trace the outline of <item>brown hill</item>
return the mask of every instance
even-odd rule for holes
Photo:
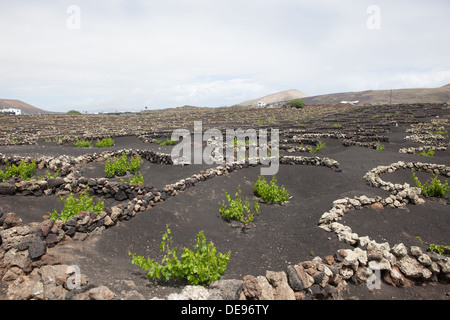
[[[6,109],[10,108],[19,109],[21,110],[23,115],[49,114],[54,112],[52,112],[46,111],[33,106],[19,100],[7,99],[0,99],[0,109]]]
[[[406,89],[384,90],[372,90],[356,92],[352,92],[328,94],[308,97],[303,98],[305,104],[313,105],[314,104],[337,104],[343,101],[359,101],[358,105],[365,104],[392,104],[415,103],[443,103],[450,102],[450,84],[437,88],[426,88]]]
[[[294,99],[307,97],[308,96],[304,93],[300,91],[295,89],[290,89],[292,90],[288,90],[275,93],[256,99],[251,100],[240,103],[237,105],[246,106],[257,106],[259,101],[263,102],[267,104],[272,104],[276,103],[285,102]]]

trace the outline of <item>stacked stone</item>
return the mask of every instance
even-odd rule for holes
[[[368,207],[376,209],[383,209],[384,207],[395,208],[401,207],[409,203],[418,204],[422,204],[424,203],[423,199],[419,198],[420,192],[420,188],[410,188],[406,189],[402,188],[396,195],[393,194],[384,199],[378,196],[376,197],[370,198],[364,195],[351,198],[346,197],[346,198],[335,200],[331,209],[323,214],[319,220],[319,227],[327,231],[336,233],[340,241],[342,241],[354,245],[358,240],[358,235],[352,232],[350,227],[343,225],[335,221],[341,220],[344,215],[352,210],[359,210]]]
[[[378,243],[362,236],[358,242],[365,250],[359,247],[352,249],[340,249],[335,254],[324,257],[316,257],[310,261],[303,261],[295,265],[288,265],[285,271],[276,272],[268,270],[264,276],[245,275],[242,280],[220,280],[213,283],[206,288],[199,286],[186,286],[180,294],[171,294],[166,299],[173,300],[293,300],[316,299],[343,299],[349,283],[372,285],[379,281],[398,287],[406,287],[425,281],[450,281],[450,258],[435,253],[425,252],[415,246],[408,248],[401,243],[391,248],[388,243]],[[90,285],[86,276],[80,274],[77,282],[74,274],[75,270],[47,253],[48,242],[44,241],[45,235],[54,232],[61,234],[65,227],[57,222],[46,221],[23,226],[19,218],[12,213],[0,216],[1,228],[0,275],[4,284],[8,285],[7,294],[8,299],[48,299],[52,300],[67,299],[118,299],[122,297],[103,286],[95,287]],[[101,215],[92,220],[88,214],[81,213],[69,224],[76,228],[89,226],[104,218]],[[117,221],[122,216],[124,211],[120,205],[112,208],[111,218]],[[82,223],[74,222],[84,220]]]
[[[444,165],[420,163],[416,163],[399,161],[388,166],[379,166],[369,171],[364,177],[369,185],[374,187],[378,187],[390,192],[390,196],[384,199],[378,196],[370,198],[365,195],[352,198],[346,198],[335,200],[331,209],[323,214],[319,220],[319,227],[330,232],[335,232],[341,241],[354,245],[358,243],[358,235],[352,232],[350,227],[341,224],[337,222],[347,213],[352,210],[357,210],[366,207],[371,207],[377,209],[383,209],[384,207],[393,208],[398,208],[410,203],[413,204],[423,204],[424,200],[419,197],[421,193],[420,188],[412,187],[408,184],[396,184],[384,181],[380,177],[381,174],[393,172],[400,169],[406,169],[429,172],[430,173],[443,175],[449,178],[450,174],[450,168]]]
[[[303,146],[296,146],[284,145],[280,145],[279,149],[284,150],[289,153],[300,152],[308,152],[311,150],[307,147]]]
[[[435,146],[430,145],[426,146],[421,146],[416,148],[416,147],[403,148],[399,149],[399,153],[410,154],[415,154],[420,153],[424,151],[426,152],[430,150],[435,151],[443,151],[447,150],[447,146]]]
[[[294,156],[282,156],[279,160],[281,164],[304,165],[325,166],[333,169],[337,169],[339,166],[339,162],[335,160],[326,157],[320,158],[322,157],[314,157]]]
[[[413,133],[412,135],[405,137],[406,140],[410,140],[417,143],[432,145],[439,148],[444,148],[448,147],[448,143],[445,142],[446,138],[447,137],[443,135],[447,133],[446,132],[445,127],[448,123],[448,119],[432,119],[430,123],[418,124],[411,124],[411,128],[410,128],[405,131]],[[442,132],[438,134],[437,132]],[[434,130],[436,133],[433,133]]]
[[[364,177],[369,185],[374,187],[378,187],[391,192],[400,192],[401,190],[408,189],[409,184],[401,185],[383,181],[379,176],[386,173],[391,173],[401,169],[420,171],[438,175],[442,175],[446,177],[450,177],[450,167],[443,165],[426,163],[418,162],[408,162],[400,161],[387,166],[379,166],[373,169],[366,173]]]
[[[26,196],[59,195],[66,195],[72,192],[77,193],[89,188],[89,194],[109,198],[114,198],[118,201],[122,201],[135,198],[139,194],[145,193],[149,191],[154,191],[155,189],[151,187],[139,185],[133,185],[112,181],[105,178],[97,178],[99,179],[81,177],[77,179],[70,177],[59,177],[46,180],[36,180],[22,181],[14,183],[0,183],[0,195],[10,195],[21,194]]]
[[[282,300],[329,299],[333,300],[344,299],[344,295],[348,292],[348,284],[366,284],[369,288],[376,289],[382,282],[386,284],[401,288],[411,286],[424,281],[450,281],[450,260],[446,257],[430,252],[423,253],[419,247],[413,246],[408,250],[403,244],[399,244],[392,248],[386,243],[379,244],[373,241],[368,240],[365,244],[366,250],[359,248],[338,250],[334,255],[330,255],[323,258],[317,257],[309,261],[303,261],[295,265],[288,265],[285,271],[276,272],[268,270],[264,276],[245,275],[242,280],[219,280],[206,287],[188,286],[184,288],[180,294],[171,294],[166,299],[173,300]]]
[[[371,270],[381,270],[384,282],[399,287],[409,286],[418,281],[435,281],[442,280],[446,282],[450,282],[450,258],[431,252],[423,253],[419,247],[413,246],[408,250],[402,243],[396,245],[391,249],[388,243],[378,244],[366,236],[362,237],[352,232],[351,228],[338,222],[348,211],[361,209],[369,206],[376,209],[382,209],[386,207],[394,208],[403,206],[409,203],[416,204],[423,204],[424,200],[419,197],[421,192],[420,188],[411,187],[407,184],[402,185],[383,181],[379,175],[401,169],[408,169],[450,176],[450,168],[444,165],[421,163],[413,163],[400,161],[388,166],[380,166],[368,172],[364,177],[369,185],[389,191],[391,195],[384,199],[380,197],[370,198],[366,196],[339,199],[333,202],[333,207],[322,215],[319,221],[319,227],[327,231],[336,233],[339,240],[356,247],[354,250],[339,250],[339,256],[343,257],[341,271],[344,278],[351,278],[355,274],[360,281],[365,279],[359,275],[367,275],[367,267]],[[351,263],[357,260],[359,261],[359,265]],[[358,266],[364,268],[358,270]],[[368,248],[362,251],[364,247]]]
[[[316,145],[319,141],[318,139],[301,136],[302,137],[296,136],[294,136],[290,139],[284,139],[283,142],[286,143],[294,143],[310,145]]]
[[[37,223],[26,225],[22,225],[22,220],[13,213],[4,214],[0,213],[0,277],[3,284],[8,285],[7,298],[13,300],[40,299],[64,299],[70,285],[70,283],[66,281],[71,274],[68,270],[69,266],[61,264],[54,256],[47,254],[47,244],[44,238],[45,232],[49,232],[47,222],[41,224]],[[80,280],[80,285],[86,285],[87,279],[83,276]]]
[[[310,261],[304,261],[294,265],[288,265],[285,271],[276,272],[268,270],[264,276],[245,275],[242,280],[220,280],[213,283],[209,287],[186,286],[180,294],[170,294],[166,299],[171,300],[300,300],[311,299],[315,300],[324,299],[336,300],[343,299],[348,290],[348,284],[366,284],[369,288],[376,289],[382,282],[389,285],[402,288],[426,281],[441,281],[450,282],[450,259],[441,255],[429,252],[423,253],[419,247],[412,246],[409,250],[401,243],[391,248],[387,242],[379,244],[373,241],[368,240],[365,244],[366,250],[359,248],[338,250],[335,254],[324,257],[316,257]]]
[[[343,141],[343,145],[347,147],[350,146],[357,146],[364,147],[374,149],[378,148],[377,147],[377,142],[362,142],[351,140],[346,139],[344,140]]]
[[[36,162],[37,169],[41,170],[47,168],[53,172],[57,172],[62,176],[66,176],[81,164],[87,163],[95,161],[100,161],[117,156],[120,156],[124,153],[133,156],[138,156],[138,155],[152,163],[172,165],[173,163],[170,154],[165,154],[147,150],[143,150],[123,149],[125,150],[107,151],[99,153],[88,154],[76,157],[71,157],[63,155],[57,157],[45,156],[41,156],[36,158],[13,156],[7,156],[0,153],[0,164],[11,164],[19,165],[21,161],[25,161],[27,163]]]
[[[370,185],[385,188],[393,193],[386,200],[380,197],[370,198],[364,196],[336,200],[333,204],[333,208],[322,216],[319,222],[320,227],[337,233],[340,240],[357,247],[353,250],[345,249],[340,250],[334,255],[302,262],[294,266],[288,266],[285,272],[267,271],[265,276],[247,276],[242,280],[221,280],[210,285],[205,293],[205,287],[201,289],[186,287],[181,295],[168,297],[176,299],[280,299],[284,300],[303,299],[340,299],[347,286],[347,281],[358,283],[368,281],[374,270],[379,270],[385,283],[400,287],[411,285],[418,281],[450,281],[450,260],[444,256],[429,252],[423,253],[419,247],[412,247],[408,250],[403,244],[398,244],[391,249],[388,243],[379,244],[366,237],[361,237],[352,232],[350,228],[337,222],[343,215],[353,209],[360,209],[366,206],[397,206],[396,201],[400,204],[418,203],[420,191],[407,185],[397,185],[382,181],[379,177],[380,174],[406,168],[441,174],[450,176],[449,167],[429,164],[399,162],[390,166],[380,166],[369,172],[365,177]],[[248,165],[234,163],[207,170],[167,186],[160,191],[142,189],[138,188],[134,198],[126,204],[120,204],[104,211],[97,215],[90,212],[81,212],[75,217],[66,222],[47,219],[40,223],[33,223],[23,226],[19,217],[12,213],[4,214],[0,212],[0,275],[3,283],[8,284],[8,297],[14,299],[57,299],[70,297],[70,286],[66,281],[72,274],[67,272],[68,266],[53,261],[47,254],[47,249],[69,237],[77,241],[84,240],[88,235],[97,234],[123,220],[129,220],[138,212],[143,211],[201,181],[246,167]],[[113,299],[117,296],[106,287],[91,288],[86,286],[82,292],[74,292],[71,297],[75,299]],[[281,163],[320,165],[337,168],[339,164],[332,159],[315,157],[281,157]],[[107,179],[81,179],[97,193],[117,187],[109,185]],[[46,180],[47,186],[51,188],[70,185],[70,177]],[[35,188],[36,184],[23,183],[17,189]],[[40,183],[38,188],[46,190],[45,183]],[[198,290],[203,290],[200,294],[194,295]],[[103,190],[107,185],[112,188]]]
[[[302,136],[301,137],[293,136],[293,140],[296,141],[302,141],[302,139],[307,138],[323,139],[327,138],[334,139],[341,139],[350,138],[344,133],[335,133],[332,132],[328,133],[308,133],[302,134]]]
[[[74,158],[67,156],[63,155],[56,157],[42,156],[35,158],[28,157],[10,156],[5,156],[4,154],[0,154],[0,164],[14,164],[18,166],[21,161],[28,163],[35,161],[37,169],[40,170],[47,168],[54,172],[59,172],[60,175],[64,175],[68,174],[71,170],[72,166],[76,164],[78,158]]]
[[[87,179],[83,177],[75,178],[79,175],[76,169],[80,164],[96,161],[101,161],[108,158],[118,156],[124,153],[134,156],[139,155],[152,163],[172,165],[173,163],[170,155],[151,151],[129,150],[118,151],[89,154],[73,158],[65,156],[60,156],[56,158],[50,157],[41,157],[34,159],[27,157],[22,157],[14,156],[10,157],[0,154],[0,164],[12,164],[19,165],[22,160],[28,163],[36,160],[37,169],[41,170],[47,168],[54,172],[58,172],[62,177],[37,180],[21,181],[15,183],[11,182],[4,182],[0,183],[0,195],[14,195],[17,193],[36,196],[56,194],[57,195],[63,195],[72,192],[78,192],[88,187],[92,187],[98,195],[122,198],[120,201],[127,199],[132,199],[128,194],[125,198],[123,188],[134,188],[129,186],[125,187],[123,183],[119,188],[119,183],[109,181],[105,178],[91,179]]]

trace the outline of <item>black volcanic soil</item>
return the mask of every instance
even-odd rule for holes
[[[220,202],[225,199],[225,191],[234,194],[240,187],[243,197],[253,201],[252,185],[260,173],[260,166],[252,167],[204,181],[152,208],[136,215],[133,219],[121,222],[118,226],[108,229],[100,237],[93,237],[84,242],[68,241],[50,250],[61,255],[70,264],[76,264],[92,283],[106,285],[116,292],[135,289],[147,298],[158,297],[162,298],[173,292],[179,292],[182,288],[176,283],[158,285],[148,282],[144,272],[130,262],[129,252],[156,259],[160,259],[159,244],[167,225],[171,228],[175,247],[193,247],[196,233],[203,230],[208,241],[213,241],[219,252],[231,252],[230,263],[222,279],[239,279],[248,274],[256,276],[265,274],[266,270],[285,271],[287,265],[311,259],[316,256],[324,257],[335,253],[339,249],[352,247],[339,241],[335,235],[318,228],[318,221],[322,214],[330,209],[335,199],[362,195],[387,197],[389,192],[368,186],[363,178],[366,172],[379,165],[388,165],[400,160],[429,162],[450,165],[448,151],[439,152],[432,158],[425,158],[418,155],[402,154],[398,152],[400,147],[420,145],[404,139],[408,126],[392,126],[388,135],[390,142],[385,144],[386,150],[382,151],[356,146],[345,147],[339,139],[322,139],[327,145],[317,156],[332,158],[340,163],[341,173],[324,167],[293,165],[281,165],[276,176],[278,183],[284,185],[292,197],[288,203],[282,206],[261,204],[260,214],[245,232],[222,219],[218,211]],[[401,209],[366,209],[353,211],[344,216],[343,222],[361,236],[367,235],[378,241],[386,241],[393,245],[402,241],[406,246],[416,245],[427,249],[417,241],[416,236],[433,243],[450,243],[450,217],[446,201],[427,200],[423,206],[409,205]],[[383,284],[380,290],[369,291],[365,286],[350,285],[347,297],[372,300],[429,300],[447,300],[449,290],[448,284],[431,283],[426,285],[400,289]],[[22,217],[25,222],[40,221],[43,214],[60,206],[58,198],[53,196],[36,198],[20,196],[0,198],[0,206],[5,211],[14,211]],[[212,166],[198,165],[175,167],[143,163],[142,170],[146,183],[159,188]],[[67,145],[41,142],[37,145],[0,147],[0,153],[26,156],[67,154],[75,156],[104,150],[83,150]],[[149,149],[170,153],[171,148],[142,142],[134,136],[116,138],[116,146],[108,149]],[[412,183],[409,172],[399,172],[383,175],[384,180],[400,183]],[[102,162],[88,164],[82,169],[87,177],[103,177]],[[419,173],[422,179],[432,178],[431,174]]]

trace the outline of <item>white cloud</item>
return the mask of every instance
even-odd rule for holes
[[[82,1],[76,2],[81,11],[80,30],[69,30],[65,24],[68,18],[67,7],[75,2],[31,1],[4,2],[0,4],[0,39],[2,46],[0,53],[0,97],[20,99],[45,109],[84,108],[119,108],[170,107],[187,104],[206,106],[230,105],[278,91],[295,88],[312,95],[334,92],[396,87],[440,86],[450,82],[448,55],[450,45],[447,40],[450,23],[446,13],[450,7],[448,1],[378,1],[374,3],[366,1],[296,1],[292,0],[272,1],[220,1],[193,0],[163,1]],[[373,4],[379,6],[381,15],[381,30],[367,30],[367,7]]]

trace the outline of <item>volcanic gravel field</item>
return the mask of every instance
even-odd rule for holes
[[[185,284],[178,281],[156,284],[146,279],[146,273],[131,263],[129,252],[159,260],[162,256],[159,249],[162,234],[170,225],[175,246],[192,248],[196,234],[202,230],[208,241],[212,241],[219,252],[230,252],[231,256],[223,279],[242,279],[245,275],[264,276],[267,270],[282,271],[289,265],[335,254],[340,249],[354,249],[354,245],[339,240],[335,233],[319,228],[319,220],[333,205],[334,200],[363,196],[387,198],[389,191],[369,185],[364,177],[367,172],[379,166],[386,166],[400,161],[429,163],[450,166],[449,139],[449,107],[445,104],[406,104],[402,105],[343,106],[335,105],[307,106],[303,109],[277,108],[182,108],[152,111],[137,114],[68,116],[62,115],[1,117],[0,153],[6,157],[26,158],[67,156],[72,158],[121,150],[147,150],[168,155],[174,146],[161,146],[155,141],[169,139],[174,129],[185,128],[192,131],[194,121],[202,121],[203,129],[276,129],[280,129],[280,157],[301,156],[328,158],[338,162],[338,167],[280,164],[276,177],[279,185],[283,185],[291,197],[284,205],[260,203],[260,213],[246,230],[221,218],[219,208],[227,192],[234,195],[238,187],[242,190],[242,198],[254,202],[253,185],[260,174],[262,165],[253,165],[203,181],[137,213],[131,219],[118,222],[98,235],[90,236],[83,241],[76,241],[69,237],[55,246],[47,248],[47,254],[55,255],[66,264],[78,266],[92,284],[106,286],[119,295],[133,289],[146,298],[165,298],[172,293],[179,293]],[[410,204],[396,208],[375,209],[369,206],[346,213],[339,222],[349,227],[360,236],[367,236],[378,242],[388,242],[391,247],[402,242],[406,247],[419,246],[425,253],[427,246],[418,241],[417,236],[429,243],[450,245],[449,193],[440,199],[422,197],[425,201],[422,205]],[[343,298],[375,300],[384,299],[449,300],[449,285],[440,281],[420,282],[405,288],[397,288],[382,281],[380,290],[369,290],[365,284],[349,282],[348,290]],[[0,211],[4,213],[15,212],[24,224],[43,221],[54,210],[60,211],[64,206],[57,195],[18,194],[0,196]],[[182,166],[154,163],[142,158],[140,171],[144,178],[144,185],[159,189],[219,165],[193,164]],[[88,179],[106,178],[104,171],[105,159],[99,158],[70,168]],[[98,139],[112,136],[116,145],[106,148],[76,148],[73,143],[78,139]],[[414,184],[410,170],[398,170],[381,175],[382,180],[398,184]],[[403,148],[424,147],[438,147],[432,158],[398,151]],[[105,198],[105,206],[110,208],[119,204],[127,205],[130,199]],[[303,150],[319,141],[326,146],[316,154]],[[431,173],[416,172],[421,182],[434,177]],[[0,284],[0,299],[7,299],[7,285]],[[384,151],[376,150],[376,142],[384,146]],[[110,181],[121,182],[119,176]],[[449,177],[439,176],[442,182]]]

